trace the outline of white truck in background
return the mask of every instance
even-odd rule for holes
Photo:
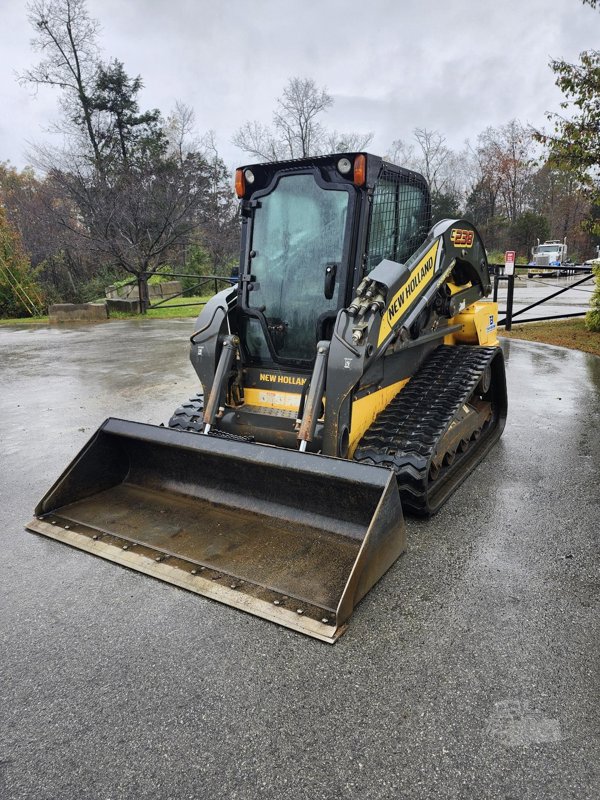
[[[548,240],[543,243],[538,240],[538,244],[532,248],[532,260],[529,262],[527,275],[529,279],[536,276],[545,277],[556,277],[563,272],[563,267],[567,262],[567,245],[565,236],[564,241],[556,240]]]

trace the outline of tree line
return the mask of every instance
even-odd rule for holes
[[[448,147],[443,134],[436,130],[415,129],[412,142],[393,142],[392,158],[396,163],[416,169],[424,175],[431,188],[434,220],[464,216],[473,221],[480,231],[489,252],[502,253],[508,249],[515,250],[522,259],[530,260],[532,245],[549,238],[568,239],[571,258],[584,260],[595,254],[595,244],[599,240],[589,223],[595,211],[594,200],[581,176],[567,165],[556,163],[549,149],[541,144],[536,130],[515,119],[496,127],[489,126],[458,152]]]
[[[57,129],[62,146],[35,146],[31,154],[32,166],[20,171],[0,161],[0,313],[18,315],[53,301],[86,301],[102,296],[106,285],[127,275],[139,282],[142,305],[147,305],[147,279],[173,269],[196,275],[229,275],[238,253],[238,218],[229,172],[217,150],[215,133],[198,133],[193,109],[181,102],[165,117],[158,109],[140,109],[141,76],[131,77],[120,60],[100,58],[98,22],[90,17],[84,0],[35,0],[27,7],[39,61],[19,78],[25,86],[52,85],[58,91],[61,113]],[[385,158],[423,173],[431,188],[434,219],[465,216],[479,227],[489,252],[513,249],[526,260],[536,239],[567,237],[572,258],[590,258],[597,242],[599,145],[597,107],[600,90],[600,55],[595,51],[582,55],[581,65],[552,62],[556,80],[575,112],[568,120],[553,114],[554,134],[539,132],[517,120],[485,129],[459,151],[450,148],[442,131],[416,127],[409,141],[392,141]],[[368,148],[374,133],[328,130],[323,117],[335,102],[327,90],[308,78],[291,77],[276,100],[270,125],[262,121],[245,121],[232,140],[251,160],[268,161]]]

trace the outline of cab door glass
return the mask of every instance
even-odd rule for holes
[[[277,355],[285,359],[313,360],[319,333],[318,322],[322,315],[338,309],[344,245],[347,229],[349,195],[347,191],[324,188],[318,184],[312,174],[282,176],[272,192],[260,198],[253,222],[251,272],[253,289],[247,293],[247,306],[264,314],[270,340]],[[335,283],[329,300],[325,295],[324,287],[327,266],[337,264]]]

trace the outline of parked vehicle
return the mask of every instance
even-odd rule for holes
[[[585,261],[583,265],[585,267],[587,267],[586,272],[590,273],[594,267],[600,266],[600,246],[596,246],[597,253],[596,257]]]
[[[568,262],[566,236],[563,241],[557,240],[547,240],[541,245],[538,238],[538,245],[532,248],[532,260],[528,266],[528,278],[537,277],[557,277],[561,274],[566,273],[562,266]]]

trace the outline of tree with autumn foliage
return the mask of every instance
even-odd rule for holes
[[[43,313],[44,307],[44,301],[31,268],[29,260],[24,251],[19,233],[8,219],[4,205],[0,201],[0,315],[7,317],[31,316]]]

